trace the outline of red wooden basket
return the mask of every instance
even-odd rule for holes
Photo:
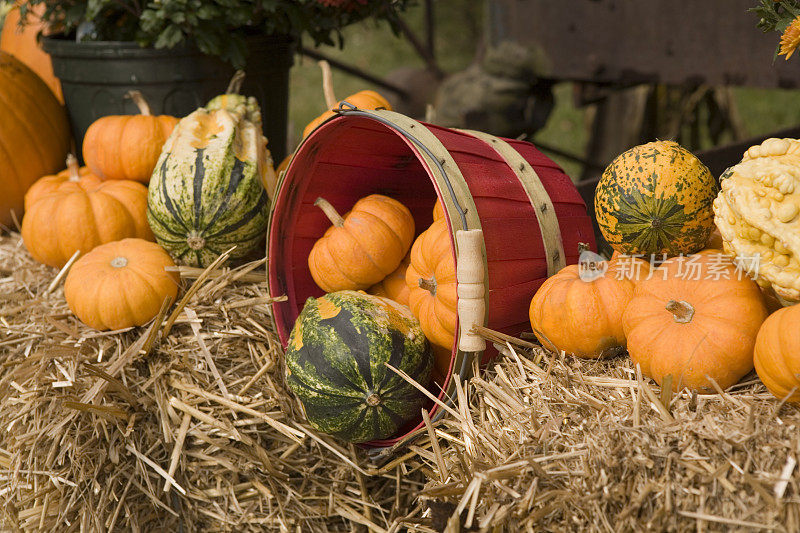
[[[299,147],[277,187],[268,233],[269,290],[272,297],[287,295],[287,301],[272,304],[277,332],[284,346],[307,297],[320,297],[324,292],[314,283],[306,261],[312,246],[331,224],[314,202],[317,197],[324,197],[341,213],[348,211],[358,199],[373,193],[385,194],[402,202],[413,214],[419,234],[432,223],[432,209],[438,196],[444,207],[457,264],[459,302],[459,327],[447,379],[437,397],[446,403],[454,391],[453,373],[464,379],[470,377],[473,357],[485,347],[484,341],[469,332],[476,323],[513,336],[530,329],[528,315],[530,299],[546,278],[565,265],[578,261],[578,244],[582,242],[594,247],[593,229],[583,201],[565,172],[530,143],[494,137],[480,132],[459,131],[418,122],[392,111],[364,111],[343,107],[338,116],[320,125]],[[375,447],[391,446],[422,428],[421,419],[393,438],[366,444]],[[482,354],[484,363],[497,353],[491,347]],[[480,262],[468,265],[466,259],[470,254]],[[441,410],[433,404],[431,415]]]

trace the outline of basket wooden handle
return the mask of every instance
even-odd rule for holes
[[[480,352],[486,348],[485,340],[472,332],[474,325],[483,325],[486,310],[485,305],[485,292],[483,255],[482,251],[483,237],[482,229],[456,230],[456,237],[458,253],[456,271],[457,278],[458,312],[460,334],[459,339],[459,349],[464,352]]]

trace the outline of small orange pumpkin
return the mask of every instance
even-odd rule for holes
[[[368,293],[376,296],[380,296],[388,298],[402,305],[408,306],[409,302],[409,290],[405,280],[406,271],[410,263],[410,256],[407,255],[403,260],[398,268],[380,282],[369,288]]]
[[[329,202],[319,197],[315,203],[325,214],[333,224],[314,245],[308,257],[308,265],[313,278],[319,287],[328,292],[343,290],[363,290],[382,280],[396,270],[408,252],[414,237],[415,227],[413,216],[403,204],[386,196],[375,194],[359,199],[351,210],[342,217]]]
[[[175,300],[178,291],[179,277],[177,272],[166,271],[165,267],[175,267],[174,263],[168,254],[156,243],[134,238],[130,238],[100,245],[76,261],[70,270],[65,281],[64,291],[67,304],[79,319],[90,327],[100,330],[116,330],[145,324],[157,315],[165,299]]]
[[[430,342],[443,348],[451,349],[454,343],[457,318],[457,285],[454,254],[450,235],[444,219],[440,218],[421,234],[417,238],[412,247],[410,256],[411,261],[406,273],[406,283],[409,289],[409,307],[420,322],[423,331]]]
[[[602,270],[599,265],[586,266],[568,265],[545,281],[532,298],[529,310],[530,322],[534,333],[545,348],[557,352],[561,351],[580,358],[593,359],[614,356],[622,352],[626,345],[626,338],[623,330],[622,315],[633,294],[636,283],[625,272],[618,260],[607,262],[607,270]]]
[[[315,129],[324,122],[335,115],[334,109],[338,109],[342,102],[346,102],[362,110],[370,110],[381,109],[392,110],[390,103],[382,96],[377,92],[370,90],[363,90],[351,95],[340,101],[335,98],[333,90],[332,77],[329,64],[325,61],[320,61],[319,64],[322,70],[323,76],[323,90],[328,110],[313,120],[304,128],[302,138],[304,139]]]
[[[665,261],[651,278],[637,283],[633,298],[625,310],[623,322],[629,353],[633,362],[641,366],[642,373],[661,384],[666,376],[672,375],[672,389],[676,391],[686,388],[691,390],[713,392],[712,378],[723,389],[731,386],[753,369],[753,352],[757,333],[767,314],[760,290],[755,282],[739,272],[731,259],[717,250],[707,250],[692,256],[677,257]]]
[[[66,180],[59,184],[56,189],[40,197],[30,204],[22,223],[22,234],[25,246],[37,261],[60,269],[79,249],[83,254],[102,244],[130,237],[136,237],[150,240],[154,239],[146,218],[147,200],[147,188],[140,183],[128,180],[99,181],[95,176],[89,174],[76,181]]]
[[[754,354],[754,363],[755,369],[762,382],[773,395],[782,400],[788,396],[787,402],[800,403],[800,305],[795,305],[777,310],[765,320],[758,333],[756,340]]]
[[[94,174],[104,180],[132,180],[147,184],[158,161],[164,144],[179,121],[178,118],[165,115],[153,116],[147,103],[139,91],[130,91],[129,95],[140,110],[141,115],[115,115],[103,117],[92,123],[86,132],[83,143],[83,154],[85,162]]]
[[[29,188],[24,197],[24,208],[27,211],[31,205],[41,198],[56,191],[66,181],[78,182],[82,179],[88,180],[87,182],[94,180],[98,186],[101,181],[86,167],[79,167],[77,160],[74,155],[70,154],[67,157],[67,168],[54,175],[43,176],[38,180]]]

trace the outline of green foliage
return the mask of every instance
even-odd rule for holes
[[[115,41],[135,40],[143,46],[170,48],[184,44],[194,44],[203,52],[218,56],[238,67],[243,67],[246,61],[245,37],[250,34],[261,33],[292,36],[298,39],[307,34],[316,44],[342,45],[341,29],[350,24],[371,17],[388,20],[393,29],[400,13],[411,0],[346,0],[338,7],[328,0],[29,0],[21,3],[21,13],[24,18],[36,5],[44,5],[43,19],[66,35],[75,36],[78,40]]]
[[[777,31],[781,33],[785,30],[794,18],[800,16],[800,2],[793,0],[760,0],[759,6],[749,10],[755,13],[759,18],[758,26],[763,32]]]

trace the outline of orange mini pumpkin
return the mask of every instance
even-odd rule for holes
[[[128,180],[100,181],[90,173],[77,181],[65,180],[53,191],[38,198],[29,206],[22,223],[22,235],[26,248],[37,261],[60,269],[78,249],[84,254],[102,244],[130,237],[154,240],[146,218],[147,200],[147,188],[140,183]]]
[[[381,109],[392,110],[390,103],[382,96],[377,92],[370,90],[363,90],[351,95],[340,101],[335,98],[333,90],[332,77],[329,65],[326,60],[319,62],[323,75],[323,90],[328,110],[313,120],[304,128],[302,138],[304,139],[315,129],[324,122],[335,115],[334,109],[338,108],[342,102],[346,102],[362,110],[370,110]]]
[[[409,307],[420,322],[423,331],[430,342],[446,349],[451,349],[454,343],[457,319],[457,285],[454,254],[450,235],[444,219],[439,218],[415,240],[411,250],[411,261],[406,273],[406,283],[409,289]]]
[[[410,256],[407,255],[395,271],[378,283],[369,288],[368,293],[376,296],[380,296],[388,298],[402,305],[409,306],[409,290],[405,280],[406,271],[410,263]]]
[[[363,290],[382,280],[396,270],[407,253],[412,243],[415,231],[414,219],[409,210],[399,202],[384,195],[375,194],[359,199],[351,210],[342,217],[331,204],[319,197],[314,204],[320,207],[333,224],[314,245],[309,255],[308,263],[311,274],[318,286],[327,292],[343,290]]]
[[[629,353],[633,362],[641,366],[642,373],[661,384],[666,376],[672,375],[672,388],[676,391],[686,388],[691,390],[714,392],[710,377],[723,389],[731,386],[753,369],[753,351],[757,333],[767,314],[761,293],[756,283],[740,272],[730,258],[717,250],[707,250],[693,256],[676,257],[661,264],[650,279],[638,283],[632,299],[624,313],[623,322]]]
[[[534,333],[545,348],[557,352],[561,351],[577,357],[591,359],[613,356],[624,351],[626,340],[622,322],[622,315],[633,294],[636,284],[617,260],[607,261],[607,266],[599,264],[588,267],[580,265],[568,265],[545,281],[532,298],[529,310],[530,322]]]
[[[132,180],[147,184],[158,161],[164,144],[179,121],[178,118],[165,115],[153,116],[147,103],[139,91],[131,91],[129,94],[140,110],[141,115],[115,115],[103,117],[92,123],[86,132],[83,143],[83,155],[86,163],[93,173],[104,180]]]
[[[178,291],[179,277],[177,272],[166,271],[165,267],[175,267],[174,263],[168,254],[156,243],[134,238],[129,238],[99,246],[76,261],[67,275],[64,288],[65,298],[70,308],[81,321],[93,328],[100,330],[116,330],[145,324],[157,315],[165,299],[175,300]]]
[[[795,305],[777,310],[765,320],[758,333],[756,340],[754,354],[754,363],[755,369],[762,382],[773,395],[782,400],[788,396],[787,402],[800,403],[800,305]]]
[[[29,188],[24,197],[24,206],[26,211],[39,199],[58,190],[63,183],[68,181],[77,182],[83,179],[88,183],[94,180],[98,186],[101,180],[94,175],[87,167],[79,167],[77,160],[74,155],[70,154],[67,157],[67,168],[53,175],[43,176],[38,180]]]

